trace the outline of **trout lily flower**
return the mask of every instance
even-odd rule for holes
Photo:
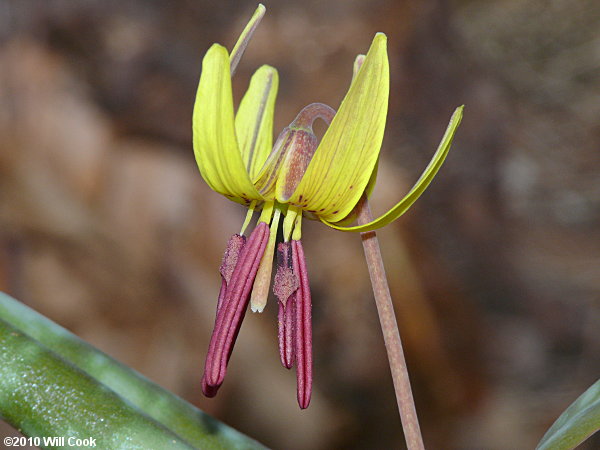
[[[366,55],[359,55],[354,66],[354,76],[349,89],[337,112],[325,104],[316,103],[306,106],[272,144],[273,115],[278,85],[278,72],[272,67],[263,64],[253,75],[236,113],[233,104],[231,79],[241,55],[264,13],[264,7],[260,4],[231,53],[219,44],[212,45],[204,57],[193,115],[193,141],[195,157],[202,176],[211,189],[248,208],[248,214],[240,232],[229,239],[220,269],[222,281],[216,309],[216,320],[207,355],[202,385],[204,394],[213,397],[224,380],[229,358],[248,305],[255,312],[261,312],[265,306],[271,281],[274,253],[277,261],[272,290],[278,300],[278,336],[281,362],[287,368],[296,367],[298,404],[303,409],[309,406],[312,387],[312,353],[311,298],[304,253],[301,241],[301,224],[304,217],[317,220],[337,230],[360,232],[377,229],[393,221],[405,212],[427,187],[444,161],[462,114],[462,107],[457,109],[431,162],[409,193],[385,214],[369,223],[357,226],[348,225],[354,219],[353,210],[363,195],[369,195],[372,189],[386,121],[389,90],[389,71],[385,35],[377,32]],[[312,129],[313,121],[322,119],[328,127],[320,142]],[[253,231],[246,238],[245,234],[253,214],[261,211]],[[283,241],[275,245],[280,222],[282,226]]]

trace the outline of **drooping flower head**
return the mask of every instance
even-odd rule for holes
[[[296,366],[299,404],[304,410],[310,402],[312,378],[311,298],[301,236],[302,217],[316,219],[337,230],[360,232],[373,230],[390,223],[405,212],[427,187],[443,163],[462,115],[462,106],[456,110],[434,157],[411,191],[384,215],[364,225],[350,226],[353,210],[363,195],[369,195],[375,182],[375,174],[385,127],[389,92],[389,70],[385,35],[377,32],[367,53],[357,57],[350,87],[337,112],[327,105],[315,102],[303,108],[292,123],[281,132],[272,146],[273,117],[278,84],[278,72],[265,64],[255,72],[235,115],[232,94],[231,77],[251,36],[266,9],[260,4],[230,55],[222,45],[213,44],[204,57],[193,117],[193,138],[195,157],[203,178],[212,189],[231,200],[247,206],[249,211],[240,233],[232,236],[227,245],[220,269],[222,284],[217,304],[215,325],[206,360],[203,387],[205,395],[214,396],[223,381],[233,346],[249,303],[252,311],[261,312],[266,305],[271,277],[278,228],[282,221],[283,242],[278,243],[273,291],[278,300],[279,349],[282,363],[287,369]],[[317,118],[322,120],[329,126],[320,142],[311,128]],[[244,234],[253,214],[259,211],[260,215],[256,226],[247,238]]]

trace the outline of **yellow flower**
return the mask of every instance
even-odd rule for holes
[[[311,104],[303,109],[289,127],[284,129],[272,148],[273,117],[278,84],[278,74],[275,68],[265,65],[257,69],[235,115],[232,93],[231,77],[250,37],[264,14],[265,8],[260,4],[230,55],[222,45],[214,44],[205,55],[193,115],[193,139],[195,156],[202,176],[211,189],[234,201],[248,206],[249,213],[240,233],[230,240],[221,266],[222,286],[217,309],[217,318],[207,360],[203,385],[206,395],[214,395],[223,380],[229,356],[249,300],[253,311],[262,311],[266,302],[280,217],[285,216],[283,227],[284,242],[279,245],[274,291],[279,300],[280,350],[283,364],[289,368],[295,364],[298,372],[298,399],[302,409],[309,405],[312,369],[310,315],[310,295],[303,253],[300,241],[302,216],[316,219],[337,230],[359,232],[373,230],[392,222],[405,212],[427,187],[444,161],[462,116],[462,106],[456,110],[434,157],[411,191],[385,214],[369,223],[358,226],[348,225],[355,207],[363,195],[370,192],[373,186],[386,121],[389,91],[389,69],[385,35],[377,32],[366,55],[357,57],[352,83],[337,112],[323,104]],[[312,130],[312,124],[319,117],[329,125],[320,143]],[[254,210],[262,210],[257,226],[247,240],[243,235]]]

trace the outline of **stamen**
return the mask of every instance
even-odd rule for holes
[[[305,409],[309,406],[312,390],[312,337],[311,298],[308,277],[303,249],[302,245],[300,241],[292,240],[293,267],[295,273],[299,277],[300,283],[295,295],[296,299],[295,340],[295,348],[297,379],[297,393],[298,403],[301,409]]]
[[[293,338],[295,314],[296,293],[299,286],[299,279],[293,271],[293,265],[292,248],[290,242],[283,242],[278,245],[277,256],[277,270],[274,281],[273,291],[278,300],[279,311],[278,312],[278,335],[280,356],[283,366],[289,369],[293,366],[294,362],[294,338]]]
[[[302,214],[299,212],[296,217],[294,223],[292,238],[295,241],[300,241],[301,237]]]
[[[203,375],[201,382],[201,384],[202,390],[205,396],[210,398],[214,397],[217,393],[220,386],[211,386],[207,384],[205,375]]]
[[[226,289],[226,293],[217,317],[206,360],[205,369],[205,376],[206,386],[217,387],[221,385],[225,376],[227,364],[241,325],[249,300],[250,290],[253,284],[259,264],[264,252],[267,243],[269,232],[269,226],[263,222],[258,224],[248,239],[240,254],[236,265]],[[206,394],[211,394],[209,390],[203,389]]]
[[[283,237],[285,242],[289,241],[293,231],[297,216],[301,215],[301,211],[296,207],[292,205],[289,205],[284,221],[283,226]]]
[[[221,307],[225,298],[225,294],[227,286],[228,285],[239,258],[239,256],[246,243],[246,239],[245,236],[235,234],[229,239],[223,256],[221,265],[219,270],[222,278],[222,283],[219,295],[217,307],[217,315]]]
[[[240,232],[240,235],[243,235],[252,218],[256,205],[256,200],[253,200],[248,207],[248,211],[247,213]]]
[[[240,254],[246,243],[246,237],[237,234],[230,237],[223,256],[221,265],[219,270],[222,278],[222,282],[218,298],[216,311],[215,326],[216,327],[220,317],[226,297],[227,287],[230,282],[235,266],[236,267]],[[213,355],[216,343],[216,342],[212,338],[206,355]],[[205,375],[203,378],[203,391],[207,396],[211,397],[215,395],[218,387],[214,389],[214,393],[210,396],[208,390],[204,389],[205,381]]]
[[[287,369],[291,369],[295,362],[294,341],[295,322],[296,306],[295,293],[290,296],[285,305],[281,302],[278,302],[278,336],[280,359],[283,366]]]
[[[274,202],[270,201],[269,202],[265,202],[263,205],[261,214],[258,220],[258,222],[264,222],[268,224],[269,224],[273,215],[275,205]]]
[[[218,316],[220,310],[225,300],[225,296],[227,287],[227,283],[225,279],[222,277],[222,281],[221,286],[218,297],[218,299],[216,311],[216,315]]]

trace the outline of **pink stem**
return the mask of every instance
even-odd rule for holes
[[[377,237],[374,231],[361,233],[361,235],[366,259],[386,348],[397,401],[408,450],[425,450],[417,416],[407,368],[390,292],[386,277]],[[364,224],[373,221],[367,199],[363,196],[356,208],[358,215],[357,220],[358,224]]]

